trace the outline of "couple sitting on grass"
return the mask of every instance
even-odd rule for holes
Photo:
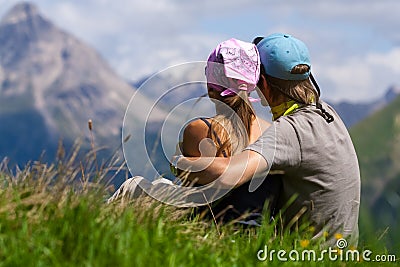
[[[220,217],[225,221],[236,219],[246,213],[253,216],[261,212],[266,202],[269,201],[270,214],[274,214],[279,210],[283,226],[290,230],[295,230],[305,222],[309,225],[315,240],[325,236],[325,245],[335,246],[335,236],[341,236],[356,246],[358,238],[358,219],[360,199],[360,177],[357,157],[350,137],[342,121],[333,109],[319,98],[320,91],[312,75],[308,49],[303,42],[289,35],[277,33],[266,37],[256,37],[252,44],[233,39],[220,43],[208,58],[206,72],[208,95],[215,104],[217,116],[210,118],[203,118],[190,122],[185,128],[181,147],[182,155],[175,156],[172,160],[172,169],[197,185],[211,184],[235,188],[212,205],[213,214],[224,214]],[[152,187],[156,186],[142,178],[137,177],[127,180],[109,200],[112,201],[123,196],[137,197],[138,187]],[[256,116],[250,103],[253,99],[249,95],[256,87],[263,105],[270,105],[273,116],[272,125]],[[253,218],[247,218],[246,222],[258,222]],[[271,174],[278,170],[281,174]]]

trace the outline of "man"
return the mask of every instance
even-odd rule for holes
[[[261,61],[261,72],[258,84],[264,104],[270,104],[274,122],[254,144],[250,145],[240,154],[227,158],[187,158],[180,156],[174,158],[177,168],[187,170],[197,170],[189,176],[202,185],[215,181],[221,186],[239,186],[251,180],[258,185],[271,169],[284,170],[283,185],[280,203],[287,206],[283,211],[283,221],[285,226],[292,229],[305,221],[309,222],[313,233],[313,240],[325,236],[327,245],[334,245],[337,237],[347,238],[349,242],[356,244],[358,237],[358,219],[360,199],[360,177],[357,157],[350,137],[342,121],[331,107],[319,99],[319,88],[312,76],[308,49],[303,42],[289,35],[277,33],[264,38],[255,38]]]

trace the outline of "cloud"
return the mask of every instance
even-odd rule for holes
[[[273,13],[278,14],[273,18],[280,17],[287,19],[291,16],[296,18],[297,23],[301,24],[305,21],[311,21],[322,26],[330,25],[330,28],[324,28],[328,33],[332,27],[340,26],[345,33],[347,29],[342,27],[348,25],[359,28],[368,29],[374,31],[377,35],[393,41],[399,42],[399,35],[397,30],[399,23],[398,9],[400,11],[400,2],[396,0],[375,1],[373,0],[356,0],[352,1],[342,0],[320,1],[303,1],[300,6],[297,1],[291,0],[287,1],[280,1],[272,5]]]
[[[360,100],[367,101],[372,100],[383,95],[385,90],[391,85],[400,84],[400,63],[400,47],[396,47],[388,51],[381,53],[373,52],[363,57],[357,56],[349,58],[338,64],[334,62],[324,67],[324,63],[318,63],[317,67],[319,71],[317,77],[326,85],[324,93],[325,98],[333,100]]]
[[[386,70],[390,72],[392,72],[398,75],[400,75],[400,47],[396,47],[385,54],[381,54],[375,53],[369,55],[366,61],[371,64],[374,65],[381,67]]]
[[[398,56],[397,48],[400,44],[399,17],[400,1],[394,0],[379,1],[365,0],[344,1],[340,0],[299,2],[294,0],[281,1],[249,0],[208,0],[198,1],[164,0],[145,1],[133,0],[58,0],[35,0],[43,13],[58,25],[95,47],[120,75],[129,80],[138,79],[174,64],[195,60],[204,60],[217,43],[231,37],[250,41],[253,37],[279,31],[289,32],[305,41],[310,49],[314,70],[318,75],[319,79],[329,90],[326,96],[333,99],[365,99],[369,96],[376,97],[391,84],[400,82],[394,75],[398,75],[398,64],[390,64],[390,59]],[[0,12],[8,8],[17,1],[11,0],[0,0]],[[343,88],[358,88],[349,93]],[[375,86],[380,86],[378,91]]]

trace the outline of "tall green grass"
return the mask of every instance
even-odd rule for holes
[[[92,151],[84,160],[78,160],[78,147],[69,156],[64,157],[65,152],[59,153],[57,162],[53,164],[34,162],[24,169],[11,171],[3,161],[0,168],[0,266],[266,266],[296,265],[319,266],[344,266],[361,265],[356,262],[342,262],[325,260],[321,262],[281,262],[276,258],[272,261],[258,261],[257,252],[267,246],[269,250],[313,249],[318,250],[318,244],[309,243],[310,236],[306,228],[300,227],[298,232],[277,234],[274,228],[279,226],[265,222],[262,227],[246,229],[233,225],[216,225],[211,221],[205,221],[190,216],[191,210],[164,205],[146,196],[134,201],[123,200],[110,204],[104,202],[113,189],[105,182],[117,171],[124,171],[124,166],[115,158],[104,164],[97,163]],[[385,252],[385,248],[367,247],[375,252]]]

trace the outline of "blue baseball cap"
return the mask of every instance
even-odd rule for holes
[[[290,35],[281,33],[276,33],[263,38],[257,37],[254,42],[255,42],[259,51],[261,63],[264,67],[266,74],[276,78],[279,78],[285,80],[306,80],[310,75],[311,66],[308,48],[306,46],[303,42]],[[291,71],[295,65],[304,64],[310,66],[310,70],[306,73],[302,74],[292,74]]]

